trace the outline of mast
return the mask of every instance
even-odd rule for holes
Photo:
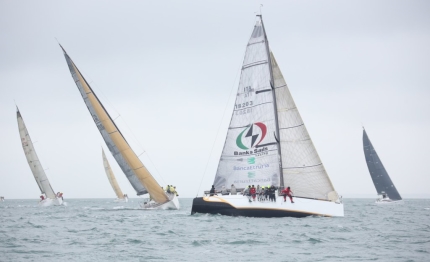
[[[261,14],[256,16],[260,18],[264,34],[266,50],[267,57],[269,66],[270,78],[270,85],[272,90],[273,102],[275,114],[275,124],[276,128],[275,132],[275,138],[277,142],[278,154],[279,163],[280,181],[280,188],[284,188],[283,168],[282,167],[282,154],[280,145],[280,141],[278,115],[275,87],[274,84],[273,71],[272,67],[270,51],[268,41],[262,17],[262,15]]]

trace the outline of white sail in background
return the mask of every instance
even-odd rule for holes
[[[25,125],[22,117],[19,110],[17,108],[17,118],[20,136],[23,149],[28,163],[35,179],[40,189],[41,193],[46,195],[46,197],[52,199],[56,199],[56,195],[53,190],[47,177],[42,167],[35,150],[27,129]]]
[[[121,190],[114,175],[109,163],[107,159],[103,149],[102,148],[102,152],[103,162],[106,174],[111,185],[114,191],[118,198],[119,199],[124,199],[124,195]]]
[[[308,197],[311,198],[337,200],[337,195],[314,146],[292,97],[278,65],[272,53],[271,54],[271,59],[276,96],[282,160],[284,186],[293,188],[296,196]]]
[[[161,187],[153,177],[129,145],[120,131],[92,89],[71,59],[62,47],[62,48],[71,74],[92,117],[104,140],[109,149],[124,173],[137,193],[137,195],[141,195],[149,193],[153,200],[159,204],[169,202],[169,198]]]

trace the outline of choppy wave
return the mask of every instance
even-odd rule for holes
[[[372,200],[360,199],[345,199],[345,218],[335,218],[309,217],[303,219],[291,218],[275,218],[271,219],[257,218],[231,217],[204,214],[190,215],[192,199],[181,199],[182,209],[177,211],[164,211],[158,210],[146,211],[140,210],[138,201],[118,204],[101,199],[95,200],[76,200],[70,199],[68,207],[39,207],[32,201],[10,200],[6,203],[0,203],[0,261],[48,261],[52,260],[87,261],[161,261],[174,259],[180,261],[203,261],[207,260],[228,261],[382,261],[428,261],[430,250],[429,234],[430,230],[430,200],[406,200],[404,205],[382,207],[374,205]]]

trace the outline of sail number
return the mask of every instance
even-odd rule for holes
[[[252,113],[252,108],[248,108],[246,109],[238,110],[234,113],[237,115],[242,115],[250,113]]]
[[[239,109],[249,107],[247,106],[251,106],[253,105],[253,101],[248,101],[250,102],[238,103],[240,104],[235,104],[235,109]]]
[[[254,90],[251,86],[247,86],[243,88],[244,95],[245,97],[249,97],[252,96],[252,95],[254,91]]]

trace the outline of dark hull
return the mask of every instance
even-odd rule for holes
[[[202,197],[197,197],[199,198],[194,198],[192,207],[191,214],[199,213],[218,214],[230,216],[258,217],[263,217],[267,218],[272,217],[305,217],[313,214],[283,210],[268,209],[242,208],[239,209],[234,207],[227,203],[217,202],[212,202],[204,201]]]

